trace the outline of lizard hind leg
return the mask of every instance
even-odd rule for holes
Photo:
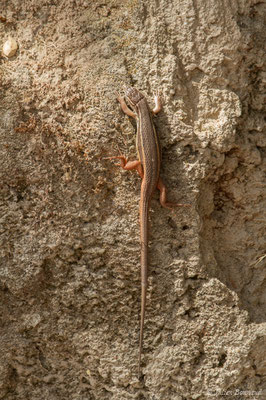
[[[166,187],[163,182],[161,178],[159,178],[158,182],[157,187],[160,191],[160,202],[162,206],[166,208],[171,209],[175,207],[180,207],[185,206],[183,207],[188,207],[191,205],[189,204],[185,204],[169,202],[167,200],[167,191]]]

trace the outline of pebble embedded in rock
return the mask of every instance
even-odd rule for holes
[[[4,43],[2,51],[3,55],[7,57],[11,57],[14,56],[17,50],[18,46],[17,42],[12,38],[11,37]]]

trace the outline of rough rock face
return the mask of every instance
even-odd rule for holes
[[[0,238],[0,303],[1,319],[0,342],[0,399],[62,400],[123,399],[174,400],[219,398],[234,399],[261,399],[266,397],[265,196],[265,111],[263,102],[265,91],[265,32],[266,4],[259,0],[220,1],[216,0],[110,0],[87,0],[30,1],[2,0],[0,20],[1,47],[10,36],[19,44],[14,57],[0,57],[0,171],[1,177]],[[135,158],[135,126],[119,109],[115,96],[125,83],[143,90],[152,105],[152,93],[159,89],[164,98],[164,110],[155,120],[163,148],[162,176],[169,189],[169,198],[193,206],[170,211],[161,208],[156,192],[151,208],[149,285],[144,340],[143,379],[138,382],[137,371],[140,297],[138,208],[140,180],[136,174],[124,172],[104,157],[122,152],[131,159]]]

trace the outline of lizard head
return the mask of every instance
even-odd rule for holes
[[[135,107],[141,99],[145,98],[144,97],[141,92],[140,92],[135,88],[131,87],[127,87],[126,89],[125,87],[125,96],[126,98],[133,107]]]

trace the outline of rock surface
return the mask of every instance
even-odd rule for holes
[[[260,0],[241,0],[229,2],[180,0],[128,0],[94,1],[90,0],[28,1],[3,0],[0,21],[1,47],[10,35],[19,43],[19,51],[10,59],[2,58],[0,68],[0,173],[1,177],[0,248],[0,400],[125,399],[174,400],[219,398],[234,399],[266,399],[265,158],[265,29],[266,7]],[[159,89],[164,98],[164,110],[155,120],[163,148],[162,176],[169,189],[169,198],[193,206],[170,211],[160,208],[157,192],[151,206],[151,230],[149,284],[144,338],[143,379],[138,381],[137,370],[140,297],[138,208],[140,181],[137,175],[121,170],[104,157],[117,154],[119,149],[131,159],[135,158],[135,126],[119,109],[115,94],[125,85],[134,85],[144,92],[152,105],[153,92]]]

